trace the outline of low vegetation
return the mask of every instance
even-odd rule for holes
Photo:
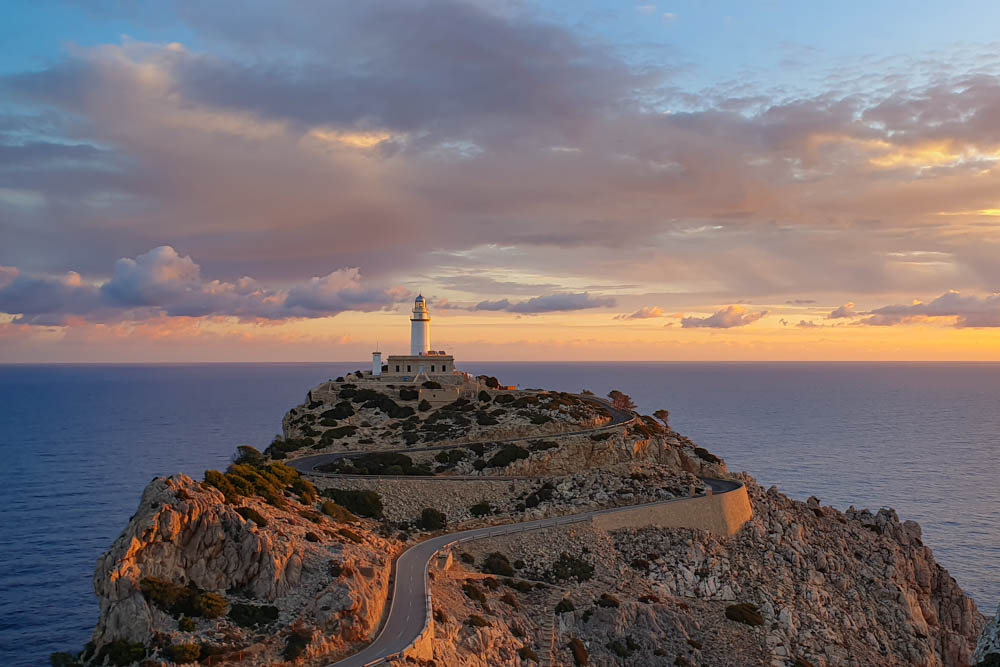
[[[358,521],[357,517],[344,507],[330,500],[327,500],[322,503],[321,508],[322,512],[331,518],[338,522],[352,524]]]
[[[482,572],[508,577],[513,576],[514,569],[506,556],[499,552],[492,552],[484,559],[482,567]]]
[[[312,638],[312,633],[304,629],[298,629],[291,632],[286,639],[286,644],[281,656],[287,661],[291,661],[295,660],[302,655]]]
[[[277,620],[279,616],[279,611],[277,607],[270,605],[256,605],[244,603],[234,603],[229,610],[228,617],[231,621],[242,627],[254,627],[265,626]]]
[[[446,514],[436,509],[428,507],[423,509],[417,524],[420,529],[429,531],[434,530],[439,530],[445,528],[447,524],[447,519]]]
[[[179,643],[169,646],[164,652],[165,657],[172,662],[179,664],[190,663],[198,660],[201,656],[201,649],[200,645],[192,643]]]
[[[176,618],[183,616],[192,617],[218,618],[224,615],[229,603],[220,595],[202,590],[190,583],[185,586],[154,577],[145,577],[140,582],[140,589],[146,599]]]
[[[594,567],[581,558],[571,556],[565,552],[561,552],[559,559],[553,565],[549,573],[552,580],[559,581],[566,581],[570,579],[574,579],[579,582],[583,582],[589,580],[593,577]]]
[[[246,506],[237,508],[234,510],[245,519],[254,522],[258,527],[263,528],[267,526],[267,521],[261,514],[251,507]]]
[[[328,488],[321,491],[322,495],[326,496],[355,515],[370,518],[381,519],[383,515],[383,504],[380,494],[371,490],[355,490]]]

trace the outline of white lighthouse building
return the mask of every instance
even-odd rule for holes
[[[411,319],[410,355],[388,355],[385,364],[381,364],[381,356],[377,360],[373,352],[373,376],[376,364],[380,366],[382,379],[406,382],[432,379],[441,383],[453,384],[461,381],[461,374],[456,371],[453,357],[442,350],[430,350],[430,317],[425,298],[420,294],[415,299]]]
[[[425,299],[422,295],[418,295],[414,301],[413,315],[410,320],[411,322],[411,338],[410,355],[415,356],[426,355],[429,351],[429,329],[430,317],[427,308]]]

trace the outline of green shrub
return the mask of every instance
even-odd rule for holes
[[[199,659],[201,655],[201,648],[198,644],[188,643],[179,643],[169,646],[164,652],[165,656],[172,662],[181,664],[193,662]]]
[[[253,521],[258,527],[263,528],[267,526],[267,521],[261,514],[251,507],[237,507],[235,511],[245,519],[249,521]]]
[[[435,381],[428,380],[422,383],[421,387],[433,390],[442,388],[441,384]]]
[[[363,543],[363,538],[356,532],[346,528],[342,528],[338,530],[339,534],[349,540],[356,543]]]
[[[264,456],[254,447],[247,445],[242,445],[237,447],[237,454],[233,461],[236,463],[257,466],[263,465],[265,461]]]
[[[305,650],[312,638],[312,633],[303,629],[297,629],[290,633],[286,641],[286,645],[282,653],[283,660],[290,661],[297,659]]]
[[[383,508],[381,497],[377,492],[370,490],[352,490],[331,488],[322,490],[322,494],[332,499],[354,514],[360,516],[378,519],[382,518]]]
[[[726,607],[725,614],[727,619],[745,624],[751,626],[760,626],[764,624],[764,619],[755,605],[748,603],[737,603]]]
[[[486,403],[492,401],[492,397],[489,393],[482,389],[478,394],[478,401]]]
[[[499,422],[495,417],[485,412],[480,411],[476,415],[476,421],[478,425],[483,426],[497,425]]]
[[[608,439],[612,436],[612,432],[603,432],[601,433],[590,435],[590,439],[595,442],[600,442],[604,441]]]
[[[219,490],[225,497],[226,502],[233,503],[239,500],[241,496],[236,490],[229,480],[221,473],[215,470],[206,470],[204,475],[205,483]]]
[[[146,599],[177,618],[183,614],[195,616],[194,599],[198,591],[193,587],[184,586],[153,577],[145,577],[140,582],[140,589]]]
[[[579,667],[585,666],[589,664],[589,653],[581,640],[574,637],[570,641],[568,646],[573,656],[575,665]]]
[[[499,552],[491,552],[485,559],[482,566],[482,570],[487,573],[508,577],[513,576],[514,570],[506,556]]]
[[[571,556],[564,552],[562,552],[558,560],[553,564],[550,574],[552,578],[558,581],[564,581],[572,578],[580,582],[586,581],[592,578],[594,571],[594,567],[580,558]]]
[[[462,552],[459,557],[464,563],[472,565],[476,561],[473,555],[466,552]]]
[[[186,616],[182,616],[178,622],[178,627],[179,631],[186,632],[191,632],[195,631],[196,626],[194,620]]]
[[[74,654],[67,652],[55,652],[51,654],[49,659],[51,667],[81,667],[83,663],[77,660],[76,656]]]
[[[305,533],[305,540],[312,542],[318,542],[322,539],[315,532],[309,531]]]
[[[514,597],[508,592],[500,596],[500,601],[503,602],[511,607],[516,611],[520,610],[519,609],[519,605]]]
[[[228,605],[227,599],[217,594],[209,592],[205,592],[198,595],[195,599],[195,608],[201,616],[208,618],[217,618],[225,615]]]
[[[279,616],[279,611],[277,607],[269,605],[257,605],[242,603],[235,603],[231,606],[228,617],[231,621],[242,627],[255,627],[269,624],[277,620]]]
[[[537,653],[530,647],[524,644],[518,651],[519,657],[523,660],[530,660],[539,663],[539,659]]]
[[[530,582],[522,580],[515,581],[511,580],[506,580],[505,583],[512,588],[522,593],[528,593],[532,591],[534,587]]]
[[[146,654],[146,647],[141,643],[131,643],[124,640],[115,640],[103,646],[93,661],[97,664],[102,664],[106,661],[110,664],[119,667],[124,667],[145,658]]]
[[[428,507],[423,509],[417,526],[423,530],[439,530],[445,528],[447,524],[446,514],[436,509]]]
[[[523,569],[526,565],[524,561],[520,559],[514,560],[513,567],[515,570],[519,570]]]
[[[399,396],[401,400],[409,401],[410,400],[415,400],[419,398],[419,391],[415,389],[401,388],[399,392]]]
[[[575,611],[575,606],[569,598],[563,598],[557,604],[555,608],[555,614],[561,614]]]
[[[468,598],[481,603],[485,603],[486,601],[485,593],[473,582],[465,582],[462,586],[462,590]]]
[[[466,621],[466,624],[475,627],[486,627],[490,625],[488,621],[481,616],[476,614],[471,614]]]
[[[493,399],[494,404],[503,405],[512,403],[515,401],[515,397],[510,394],[497,394]]]
[[[529,457],[529,452],[525,449],[510,443],[503,446],[503,448],[487,461],[487,467],[501,467],[506,466],[520,459],[524,459]]]
[[[322,503],[321,508],[322,512],[328,516],[341,523],[345,523],[352,524],[358,521],[357,517],[344,507],[330,500],[327,500]]]
[[[425,399],[420,401],[418,405],[418,411],[425,412],[431,409],[431,404]]]
[[[707,462],[713,464],[719,464],[723,461],[717,457],[709,452],[705,449],[700,447],[695,447],[695,453],[698,457]]]
[[[299,500],[304,504],[309,505],[315,502],[317,498],[316,490],[312,483],[301,477],[296,477],[291,483],[289,487],[292,492],[299,496]]]
[[[596,603],[598,606],[608,608],[616,608],[620,607],[620,601],[614,596],[608,593],[603,593]]]
[[[334,407],[320,414],[320,418],[324,420],[331,421],[346,419],[356,414],[350,402],[351,401],[343,400],[334,405]]]
[[[487,577],[482,580],[484,587],[491,591],[497,591],[500,585],[498,581],[493,577]]]
[[[493,509],[488,501],[484,500],[469,508],[472,516],[479,517],[485,516],[493,514]]]

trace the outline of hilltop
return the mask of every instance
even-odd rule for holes
[[[727,470],[725,462],[655,419],[583,394],[489,388],[443,398],[433,386],[366,383],[364,376],[351,376],[317,386],[283,419],[283,435],[262,452],[244,446],[228,471],[207,471],[203,483],[181,475],[153,480],[143,494],[139,509],[94,572],[102,615],[83,656],[61,656],[62,664],[199,659],[204,664],[326,664],[356,653],[372,641],[388,612],[387,597],[395,585],[400,605],[401,581],[392,582],[394,559],[431,537],[490,526],[543,522],[542,528],[446,546],[429,561],[430,618],[405,653],[412,659],[439,665],[627,664],[632,665],[969,665],[984,619],[922,541],[918,524],[900,521],[892,510],[836,510],[813,498],[801,503]]]

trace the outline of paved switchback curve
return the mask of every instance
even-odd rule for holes
[[[428,575],[430,561],[438,551],[454,544],[556,526],[592,521],[596,518],[617,513],[702,500],[708,496],[725,494],[743,489],[743,483],[730,480],[703,478],[709,493],[687,498],[677,498],[629,506],[590,511],[572,515],[546,518],[504,525],[483,527],[436,536],[411,546],[399,556],[395,564],[388,614],[374,641],[358,653],[334,663],[329,667],[372,667],[401,656],[422,637],[431,620],[431,598]],[[319,472],[316,467],[345,458],[371,452],[359,451],[309,456],[286,461],[288,465],[305,474],[333,478],[397,479],[434,481],[451,480],[479,480],[483,481],[521,479],[526,477],[469,475],[461,476],[399,476],[341,475]],[[547,438],[562,437],[599,432],[627,425],[639,418],[637,414],[620,410],[599,398],[587,396],[583,398],[599,404],[611,414],[612,421],[602,426],[570,432],[543,434]],[[461,448],[474,444],[504,444],[537,439],[539,435],[507,439],[452,443],[417,449],[376,450],[403,453]]]

